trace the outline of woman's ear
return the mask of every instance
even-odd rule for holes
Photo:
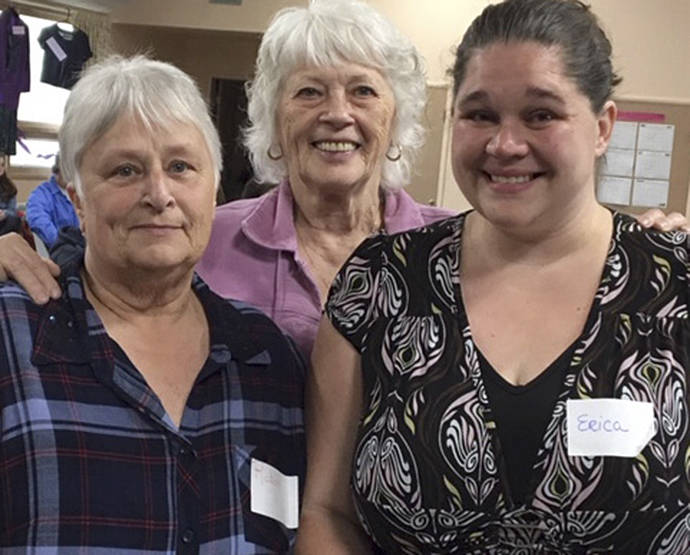
[[[83,207],[82,200],[71,181],[67,186],[67,191],[70,199],[74,207],[80,222],[80,230],[84,233],[84,226]]]
[[[617,116],[617,108],[615,102],[608,100],[597,117],[597,135],[595,147],[595,152],[597,157],[601,156],[606,152]]]

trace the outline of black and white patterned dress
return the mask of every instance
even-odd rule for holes
[[[644,232],[630,217],[614,214],[614,231],[603,275],[585,329],[577,341],[533,468],[529,492],[523,504],[514,504],[508,492],[505,465],[460,290],[460,247],[465,214],[401,234],[376,236],[363,242],[340,272],[332,287],[325,311],[335,326],[361,353],[364,388],[364,409],[358,432],[350,481],[361,522],[386,553],[551,553],[690,554],[690,441],[687,373],[690,368],[689,271],[687,234]],[[567,452],[566,399],[613,398],[652,402],[655,410],[656,434],[637,457],[570,457]]]

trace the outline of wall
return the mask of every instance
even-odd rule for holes
[[[616,63],[626,79],[621,93],[627,96],[690,100],[690,73],[687,69],[687,61],[690,57],[687,23],[690,19],[690,2],[686,0],[665,0],[661,3],[647,0],[589,0],[612,37]],[[139,24],[253,32],[262,32],[277,9],[293,5],[307,5],[307,0],[245,0],[241,6],[208,4],[208,0],[131,0],[126,4],[113,10],[111,16],[115,23]],[[445,79],[445,71],[452,61],[451,50],[473,18],[488,4],[488,0],[435,0],[431,3],[417,0],[369,0],[395,23],[413,40],[427,60],[429,80],[434,83]]]
[[[116,51],[123,54],[131,54],[139,52],[149,52],[159,59],[173,63],[194,77],[204,95],[208,98],[212,77],[239,79],[248,79],[252,74],[260,37],[257,33],[222,31],[205,31],[196,29],[173,28],[142,25],[116,24],[113,27],[113,44]]]

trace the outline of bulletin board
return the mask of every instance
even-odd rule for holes
[[[642,123],[656,125],[666,124],[674,126],[673,141],[671,155],[670,174],[666,207],[660,207],[666,212],[676,211],[690,216],[690,200],[689,196],[690,180],[690,104],[678,104],[661,102],[616,100],[619,111],[625,113],[625,118],[620,121],[638,121]],[[622,211],[635,214],[643,212],[649,208],[648,206],[634,206],[632,196],[629,204],[608,204],[613,208]],[[640,114],[639,118],[632,114]]]

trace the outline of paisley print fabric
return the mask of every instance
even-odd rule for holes
[[[464,215],[401,234],[373,237],[362,244],[339,273],[331,289],[326,312],[334,325],[361,353],[365,401],[354,454],[351,483],[360,520],[377,544],[388,553],[418,554],[444,553],[509,554],[553,553],[690,554],[690,440],[687,371],[690,367],[689,272],[687,234],[677,232],[661,234],[644,232],[631,218],[615,213],[613,235],[605,268],[586,327],[578,340],[534,465],[528,494],[523,504],[515,504],[510,497],[503,458],[480,370],[479,361],[460,295],[459,257]],[[615,398],[653,402],[657,433],[638,457],[569,457],[567,452],[566,399]]]

